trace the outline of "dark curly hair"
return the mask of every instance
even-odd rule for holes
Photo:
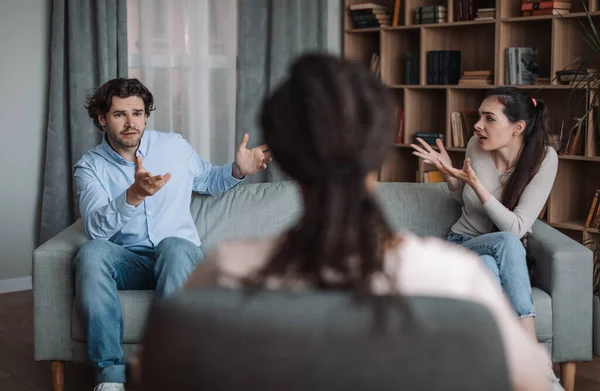
[[[129,79],[123,78],[115,78],[107,82],[97,89],[94,93],[87,96],[85,106],[89,116],[94,122],[99,129],[104,130],[98,119],[98,115],[106,115],[111,109],[113,95],[122,98],[127,98],[133,96],[138,96],[143,100],[145,109],[145,115],[150,116],[151,111],[155,110],[154,103],[154,98],[152,94],[138,79],[134,78]]]
[[[373,194],[366,188],[365,176],[379,169],[391,150],[395,134],[395,122],[393,98],[384,85],[363,65],[325,54],[309,53],[300,57],[292,64],[289,77],[263,103],[260,113],[260,122],[266,142],[275,160],[282,170],[302,185],[304,204],[304,212],[299,224],[291,229],[266,266],[248,282],[250,286],[262,285],[269,276],[284,277],[294,276],[310,281],[319,289],[341,289],[369,292],[373,275],[383,272],[383,253],[395,244],[396,238]],[[326,278],[329,272],[338,278]]]

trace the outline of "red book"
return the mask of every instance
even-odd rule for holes
[[[552,9],[545,9],[541,10],[538,10],[522,11],[522,16],[534,16],[553,15],[561,15],[570,13],[570,10]]]
[[[557,1],[544,1],[542,2],[524,2],[521,7],[521,11],[534,10],[557,9],[571,9],[571,2]]]

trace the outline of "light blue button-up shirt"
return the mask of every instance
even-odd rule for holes
[[[125,247],[156,247],[164,237],[174,236],[186,239],[199,246],[201,244],[195,224],[190,212],[190,206],[192,191],[210,194],[217,194],[228,190],[242,181],[232,177],[232,163],[222,166],[215,166],[203,160],[180,134],[145,130],[135,156],[142,156],[144,168],[153,175],[171,173],[171,178],[157,193],[149,197],[136,207],[126,203],[126,191],[134,182],[135,163],[127,161],[114,151],[108,143],[105,136],[101,144],[86,153],[74,167],[74,176],[81,215],[84,220],[86,233],[92,239],[104,239]]]

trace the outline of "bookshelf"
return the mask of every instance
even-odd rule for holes
[[[586,111],[591,92],[584,88],[573,88],[554,79],[555,72],[563,69],[579,57],[587,58],[586,68],[600,69],[600,58],[595,55],[578,31],[580,21],[588,23],[582,0],[572,0],[570,13],[559,15],[521,16],[521,0],[496,0],[494,20],[459,21],[455,15],[454,0],[401,0],[404,22],[399,25],[357,29],[353,25],[349,10],[351,4],[373,3],[386,7],[393,19],[395,0],[344,0],[344,26],[343,57],[369,66],[373,53],[380,55],[381,79],[392,91],[398,106],[404,109],[404,134],[380,172],[380,181],[411,182],[423,182],[423,171],[428,169],[421,159],[413,155],[410,145],[416,132],[445,132],[447,149],[455,165],[459,167],[464,159],[465,149],[452,145],[451,112],[467,110],[477,111],[487,89],[505,84],[505,47],[535,47],[538,51],[538,75],[552,80],[546,85],[520,85],[516,87],[529,90],[535,98],[544,100],[549,108],[549,119],[552,135],[565,134]],[[596,190],[600,187],[600,137],[593,116],[589,114],[581,153],[577,155],[560,155],[558,173],[543,219],[552,226],[581,242],[598,230],[585,228],[584,223]],[[478,70],[493,70],[493,85],[427,85],[427,52],[434,50],[461,50],[461,71]],[[414,9],[419,6],[447,6],[447,22],[415,25]],[[418,84],[407,84],[405,53],[409,51],[418,53]],[[600,32],[600,0],[584,0],[596,27]]]

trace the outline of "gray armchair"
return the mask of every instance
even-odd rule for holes
[[[536,330],[538,341],[550,351],[554,362],[561,364],[563,383],[568,391],[574,382],[576,362],[592,360],[592,254],[590,250],[553,228],[538,220],[528,241],[528,254],[535,259],[533,299],[536,309]],[[65,361],[86,361],[86,340],[73,304],[75,295],[71,262],[79,247],[88,240],[84,233],[82,222],[78,221],[34,251],[33,260],[35,359],[52,361],[54,391],[62,390]],[[204,248],[208,253],[218,242],[243,237],[273,235],[295,222],[300,214],[299,190],[291,181],[265,184],[245,184],[218,196],[194,195],[191,208]],[[460,215],[460,206],[453,200],[444,184],[382,183],[378,186],[378,196],[389,220],[395,229],[407,229],[417,234],[444,237]],[[124,335],[123,344],[126,355],[141,340],[147,315],[153,299],[153,291],[121,291],[120,295],[124,319]]]
[[[219,288],[209,288],[183,292],[158,303],[151,311],[143,343],[139,388],[145,391],[171,390],[268,391],[361,391],[414,390],[507,391],[512,389],[500,333],[491,313],[479,304],[455,299],[416,296],[387,298],[367,295],[358,300],[346,293],[324,292],[259,291],[250,293]]]

